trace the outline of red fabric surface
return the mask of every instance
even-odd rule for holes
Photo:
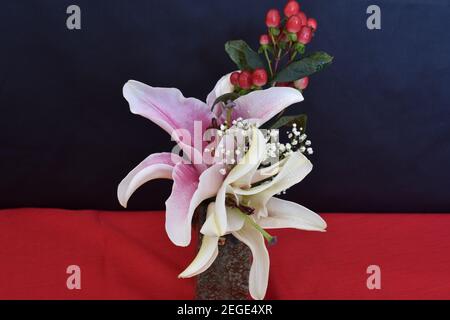
[[[121,212],[71,211],[51,209],[18,209],[0,211],[0,299],[192,299],[194,294],[195,280],[178,280],[177,276],[195,255],[195,245],[185,248],[176,247],[171,244],[164,231],[164,214],[160,212]],[[426,214],[324,214],[329,226],[327,234],[292,230],[273,230],[278,237],[278,244],[269,248],[271,259],[271,272],[267,299],[450,299],[450,215]],[[66,268],[70,265],[78,265],[81,269],[81,290],[68,290],[66,286]],[[381,269],[381,290],[369,290],[366,285],[367,274],[366,270],[369,265],[378,265]]]

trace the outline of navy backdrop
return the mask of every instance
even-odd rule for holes
[[[191,1],[110,0],[32,1],[1,0],[0,13],[0,207],[43,207],[119,209],[116,197],[116,185],[133,167],[151,153],[168,150],[171,142],[163,131],[147,120],[131,114],[121,92],[123,84],[131,78],[153,85],[178,87],[185,95],[204,99],[219,77],[234,68],[223,50],[224,41],[241,38],[256,46],[259,35],[264,32],[264,12],[275,5],[282,7],[284,1],[267,0]],[[291,112],[306,111],[309,116],[309,131],[316,151],[312,158],[315,168],[305,181],[288,192],[287,197],[318,211],[381,212],[450,212],[450,67],[450,0],[393,0],[373,1],[351,0],[332,1],[304,0],[302,4],[305,11],[319,20],[319,30],[309,50],[320,49],[335,55],[335,64],[324,72],[313,77],[303,103],[292,107]],[[137,192],[130,202],[130,209],[162,209],[170,190],[170,181],[152,182]],[[80,5],[82,12],[82,31],[69,31],[66,27],[66,8],[71,4]],[[382,11],[382,30],[371,31],[366,28],[366,9],[371,4],[378,4]]]

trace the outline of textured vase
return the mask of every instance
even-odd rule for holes
[[[197,276],[196,297],[197,300],[247,300],[249,296],[248,286],[249,282],[249,274],[251,263],[251,251],[246,245],[230,234],[223,237],[219,242],[219,254],[211,266],[204,272]],[[203,222],[205,217],[204,209],[199,212],[198,221]],[[198,242],[201,244],[201,235]]]

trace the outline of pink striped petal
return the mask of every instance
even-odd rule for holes
[[[172,171],[177,162],[181,162],[181,158],[177,155],[172,153],[157,153],[149,156],[130,172],[121,182],[118,187],[117,193],[118,199],[121,205],[126,208],[129,199],[134,192],[143,184],[151,180],[161,178],[168,179],[172,179]]]
[[[293,88],[283,87],[274,87],[264,90],[254,91],[235,100],[236,105],[237,105],[233,112],[233,118],[236,119],[241,116],[244,119],[255,119],[258,126],[263,124],[272,118],[281,111],[293,104],[303,101],[304,99],[299,90]]]
[[[160,88],[152,87],[136,81],[130,80],[124,85],[123,92],[124,97],[129,103],[131,112],[147,118],[158,125],[169,133],[191,160],[197,164],[202,161],[201,154],[204,146],[201,142],[203,133],[211,123],[212,114],[206,104],[194,98],[185,98],[179,90],[174,88]],[[194,141],[200,141],[199,145],[194,145]],[[198,126],[195,129],[194,125]]]

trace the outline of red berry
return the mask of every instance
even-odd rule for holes
[[[231,84],[235,86],[239,84],[239,79],[240,73],[238,72],[233,72],[230,77],[230,80]]]
[[[288,20],[286,24],[286,28],[288,32],[292,33],[296,33],[300,31],[302,27],[301,20],[298,16],[291,16]]]
[[[312,37],[312,30],[310,27],[306,26],[305,25],[297,35],[298,41],[299,42],[303,44],[307,44],[311,41]]]
[[[301,21],[301,25],[304,26],[308,25],[307,24],[307,17],[305,13],[303,12],[299,12],[297,15],[297,17],[299,17]]]
[[[266,70],[261,68],[258,68],[253,71],[252,77],[252,81],[254,85],[260,87],[265,85],[266,83],[267,85],[268,76]]]
[[[286,5],[284,9],[284,12],[287,17],[290,17],[297,14],[299,12],[300,8],[300,6],[298,2],[296,1],[289,1]]]
[[[307,21],[307,26],[311,27],[314,31],[317,30],[317,23],[316,19],[312,18],[309,18]]]
[[[260,41],[259,39],[260,45],[268,45],[270,43],[270,39],[268,35],[266,34],[264,34],[260,36]]]
[[[281,19],[279,11],[275,9],[272,9],[268,11],[266,17],[266,23],[267,27],[278,27]]]
[[[243,71],[239,76],[239,86],[243,89],[250,89],[252,85],[252,76],[251,72],[247,71]]]
[[[304,77],[304,78],[297,80],[294,82],[294,86],[298,89],[302,90],[306,89],[309,83],[309,79],[308,77]]]

